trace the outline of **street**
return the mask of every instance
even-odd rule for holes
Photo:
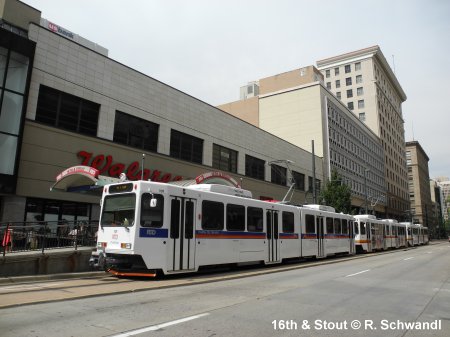
[[[337,263],[229,279],[213,282],[154,289],[116,294],[4,308],[0,310],[1,336],[222,336],[367,336],[448,336],[450,328],[450,244],[442,242],[438,244],[342,261]],[[0,287],[0,298],[7,297],[9,293],[30,290],[32,284]],[[124,286],[145,281],[105,278],[96,285],[101,293],[101,282],[118,282]],[[68,281],[55,281],[47,287],[59,287],[63,293]],[[181,282],[170,278],[167,282]],[[146,282],[163,283],[167,280]]]

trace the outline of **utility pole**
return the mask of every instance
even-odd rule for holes
[[[364,176],[365,192],[365,214],[368,214],[368,202],[367,185],[367,172],[371,171],[369,169],[365,169],[364,172]]]
[[[312,140],[312,162],[313,180],[313,185],[312,183],[313,191],[313,204],[316,204],[316,182],[315,165],[315,157],[314,144],[314,140]]]

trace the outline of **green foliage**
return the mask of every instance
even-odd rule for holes
[[[331,174],[331,178],[326,184],[320,194],[320,200],[327,205],[335,208],[337,212],[341,212],[351,214],[351,188],[347,184],[343,183],[342,178],[336,170],[333,170]]]

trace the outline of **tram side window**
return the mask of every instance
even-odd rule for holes
[[[358,222],[354,222],[354,233],[355,235],[359,234],[359,224]]]
[[[341,234],[341,219],[337,218],[335,218],[334,221],[334,228],[335,234]]]
[[[333,222],[333,218],[326,218],[326,224],[327,234],[331,234],[334,233]]]
[[[156,207],[150,207],[150,201],[152,198],[152,194],[144,193],[141,200],[141,220],[140,222],[142,227],[148,227],[159,228],[163,226],[164,197],[158,194],[153,196],[157,201]]]
[[[366,233],[366,224],[365,222],[361,222],[360,225],[360,230],[362,235],[365,235]]]
[[[263,212],[262,208],[251,207],[247,207],[247,230],[250,232],[262,232],[263,230]]]
[[[224,226],[224,204],[220,202],[208,201],[203,201],[202,206],[202,229],[211,230],[223,230]]]
[[[348,228],[348,221],[347,219],[343,219],[342,222],[342,234],[347,234],[349,233]]]
[[[284,233],[294,233],[294,213],[290,212],[282,212],[282,229]]]
[[[314,215],[308,214],[306,214],[305,217],[305,233],[315,233],[315,219]]]
[[[226,227],[228,231],[244,231],[245,229],[245,206],[240,205],[228,204],[227,204],[226,208],[226,212],[227,220]]]

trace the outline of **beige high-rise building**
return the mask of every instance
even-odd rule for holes
[[[332,170],[337,170],[342,177],[344,182],[352,188],[352,204],[357,212],[365,212],[366,198],[368,211],[380,216],[384,216],[386,195],[384,179],[384,152],[379,139],[374,132],[349,111],[346,106],[324,87],[322,74],[312,65],[261,79],[258,81],[249,83],[250,90],[241,87],[241,92],[250,92],[249,96],[241,96],[241,100],[218,106],[223,110],[306,150],[311,151],[311,141],[314,140],[314,148],[316,156],[323,157],[323,168],[324,176],[329,178]],[[311,192],[312,177],[308,178],[308,187],[297,183],[304,180],[302,176],[292,172],[296,184],[300,191]],[[253,95],[255,85],[258,87],[259,96]]]
[[[317,61],[317,67],[324,76],[325,86],[331,91],[362,121],[380,138],[385,153],[384,164],[385,169],[384,178],[386,182],[387,196],[386,216],[399,219],[405,218],[410,208],[409,202],[407,172],[405,154],[404,122],[401,105],[407,97],[395,75],[378,46],[368,48],[340,55]]]
[[[410,202],[410,209],[413,222],[423,224],[426,226],[432,227],[433,209],[431,197],[430,184],[428,165],[429,158],[418,141],[406,142],[406,157],[408,176],[408,183]]]

